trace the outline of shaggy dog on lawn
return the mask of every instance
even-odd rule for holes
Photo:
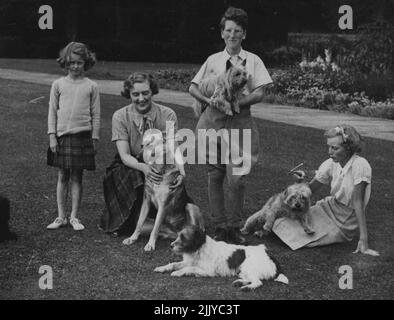
[[[242,290],[249,290],[259,288],[262,284],[262,280],[273,280],[288,284],[288,280],[286,276],[282,274],[279,266],[271,256],[269,256],[264,245],[252,246],[248,246],[229,244],[222,241],[216,241],[206,235],[204,231],[196,226],[188,226],[178,233],[177,239],[171,243],[172,251],[183,256],[182,262],[175,262],[156,268],[154,272],[172,272],[170,276],[175,276],[179,277],[184,276],[209,277],[220,276],[224,277],[229,276],[236,276],[240,277],[232,283],[235,286],[240,286]]]
[[[240,112],[239,103],[243,90],[247,82],[247,74],[245,68],[246,59],[240,66],[236,66],[228,65],[226,72],[217,76],[210,76],[201,81],[199,85],[199,89],[204,96],[210,97],[211,101],[210,106],[214,107],[227,115],[233,115]],[[200,116],[207,106],[203,106],[200,102],[196,100],[193,105],[193,107],[196,117],[200,117]]]
[[[175,189],[170,189],[180,174],[185,175],[183,166],[179,165],[182,161],[180,154],[176,150],[174,155],[172,149],[163,137],[162,133],[149,133],[144,135],[143,142],[143,150],[148,150],[152,151],[144,160],[152,167],[154,171],[162,175],[162,181],[158,184],[153,183],[147,179],[145,181],[143,201],[135,231],[131,236],[123,241],[123,244],[128,245],[132,244],[139,239],[140,234],[150,233],[149,240],[144,249],[146,251],[151,251],[155,250],[156,241],[159,235],[165,238],[171,237],[175,239],[178,231],[182,229],[185,225],[194,224],[204,229],[204,224],[203,217],[198,206],[194,204],[187,194],[185,187],[183,183]],[[157,208],[157,214],[154,222],[147,218],[152,204]],[[170,164],[166,161],[170,159],[174,160]]]
[[[10,201],[6,198],[0,195],[0,242],[3,242],[9,240],[17,240],[17,237],[15,233],[10,231],[9,228],[9,224],[8,224],[10,217]]]
[[[301,182],[306,174],[302,171],[299,171],[294,174],[299,182],[289,186],[283,192],[276,194],[269,199],[262,209],[250,216],[241,231],[244,235],[255,231],[255,235],[260,237],[270,232],[276,219],[284,216],[298,220],[307,234],[312,234],[315,232],[309,227],[308,214],[310,207],[310,200],[312,193],[310,187],[305,183]]]

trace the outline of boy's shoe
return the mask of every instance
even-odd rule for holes
[[[67,225],[67,218],[65,218],[57,217],[54,222],[53,222],[47,226],[47,229],[52,230],[57,229],[66,225]]]
[[[85,228],[80,222],[77,218],[70,218],[70,220],[69,221],[71,226],[72,226],[75,231],[79,231],[85,229]]]

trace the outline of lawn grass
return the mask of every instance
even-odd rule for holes
[[[367,217],[370,245],[381,253],[380,258],[351,253],[356,247],[357,242],[312,249],[292,251],[272,235],[262,240],[281,264],[290,282],[288,286],[274,282],[265,282],[263,287],[253,292],[244,293],[231,286],[232,278],[172,278],[167,274],[159,274],[152,272],[155,267],[179,259],[170,252],[169,241],[160,240],[154,253],[144,253],[143,248],[148,239],[144,238],[132,246],[123,246],[120,239],[104,234],[97,229],[98,218],[104,207],[102,188],[102,178],[105,168],[112,160],[115,150],[111,141],[111,117],[114,111],[128,103],[121,97],[101,95],[102,111],[101,139],[97,159],[97,171],[85,173],[83,184],[84,192],[80,216],[87,229],[81,232],[75,232],[69,227],[54,231],[48,231],[44,228],[56,217],[56,170],[46,165],[47,127],[48,86],[0,79],[0,192],[8,196],[12,203],[12,217],[10,224],[19,237],[18,241],[0,244],[0,299],[223,299],[234,300],[277,299],[393,299],[394,259],[394,223],[392,198],[394,143],[375,139],[366,139],[366,149],[363,154],[369,161],[373,169],[373,189]],[[291,181],[286,171],[303,161],[310,174],[328,156],[321,130],[300,127],[255,119],[260,129],[261,160],[248,178],[245,211],[248,215],[259,209],[271,195],[283,189]],[[188,165],[186,169],[188,191],[204,213],[208,213],[205,170],[199,166]],[[190,109],[170,104],[179,117],[179,128],[194,129],[196,122]],[[41,290],[37,284],[41,275],[37,272],[42,265],[50,265],[54,272],[53,290]],[[353,269],[353,290],[339,290],[338,283],[340,276],[338,270],[341,265],[350,265]],[[46,96],[36,104],[27,102],[38,96]],[[259,243],[256,239],[250,238],[253,243]]]

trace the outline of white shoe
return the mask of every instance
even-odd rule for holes
[[[71,226],[72,226],[75,231],[79,231],[85,229],[85,228],[80,222],[77,218],[70,218],[69,222]]]
[[[54,222],[53,222],[47,226],[47,229],[52,230],[57,229],[66,225],[67,225],[67,218],[65,218],[57,217]]]

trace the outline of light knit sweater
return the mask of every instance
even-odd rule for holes
[[[63,77],[54,81],[51,88],[50,94],[48,118],[48,134],[55,134],[59,137],[66,134],[74,134],[86,131],[92,131],[92,139],[99,139],[100,119],[100,100],[98,86],[95,82],[87,78],[73,80],[66,77]]]

